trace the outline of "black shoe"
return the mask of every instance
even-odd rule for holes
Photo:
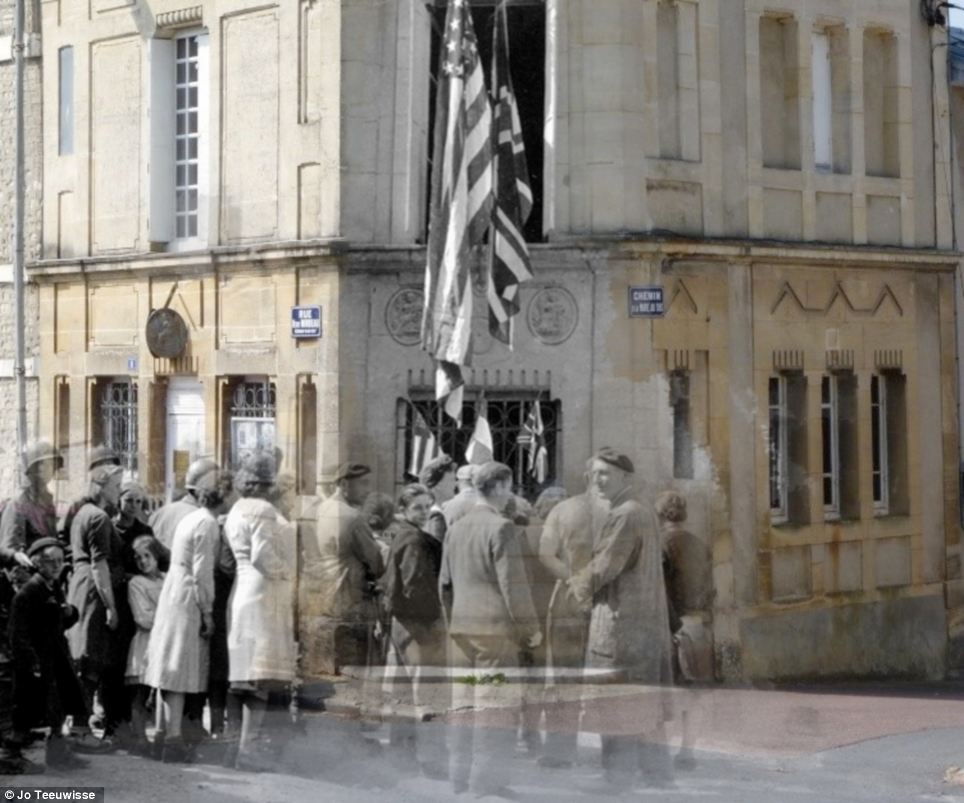
[[[108,738],[98,738],[90,731],[75,735],[67,738],[68,746],[74,753],[98,755],[114,752],[118,747]]]

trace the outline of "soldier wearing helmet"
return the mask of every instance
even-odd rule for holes
[[[185,475],[184,485],[186,493],[179,499],[163,506],[153,513],[149,522],[155,536],[165,547],[170,548],[176,528],[182,519],[199,508],[197,490],[205,477],[212,472],[218,471],[218,464],[210,458],[199,458],[190,464]]]
[[[26,554],[31,545],[41,538],[57,537],[56,518],[53,498],[47,487],[57,470],[63,466],[63,460],[59,453],[49,442],[41,440],[30,443],[24,453],[24,478],[20,493],[6,505],[0,518],[0,563],[10,566],[18,565],[28,569],[32,568],[32,561]]]

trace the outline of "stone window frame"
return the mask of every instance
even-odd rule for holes
[[[759,121],[761,140],[761,160],[764,168],[799,172],[803,169],[802,147],[801,80],[799,75],[800,59],[798,36],[799,20],[795,15],[787,13],[766,13],[760,16],[757,31],[760,55],[760,67],[757,79],[760,83],[760,98]],[[764,55],[767,33],[764,26],[781,26],[783,68],[781,74],[783,81],[780,94],[784,97],[782,104],[767,104],[767,83],[778,80],[773,71],[766,69]],[[767,146],[774,138],[767,136],[768,125],[779,121],[781,141],[780,153],[769,151]]]

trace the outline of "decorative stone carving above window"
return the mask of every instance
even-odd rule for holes
[[[199,5],[158,14],[156,18],[156,25],[158,29],[167,29],[180,28],[198,25],[202,22],[202,6]]]

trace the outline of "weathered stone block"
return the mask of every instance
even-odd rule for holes
[[[900,537],[898,538],[887,538],[878,540],[875,545],[875,566],[876,584],[879,588],[907,585],[911,582],[911,537]]]

